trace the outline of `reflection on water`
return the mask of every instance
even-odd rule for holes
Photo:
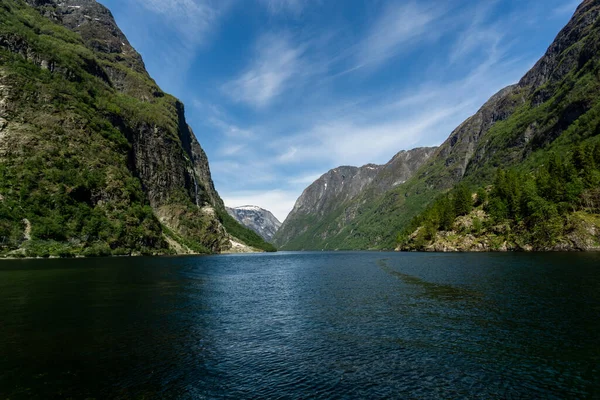
[[[0,265],[0,399],[98,398],[121,399],[268,398],[590,398],[600,397],[600,349],[597,332],[600,327],[600,254],[441,254],[349,253],[281,253],[249,256],[68,260],[8,261]]]
[[[412,285],[417,286],[422,289],[424,295],[434,299],[451,301],[452,300],[460,300],[477,299],[482,297],[482,294],[473,290],[468,289],[445,284],[429,282],[418,277],[397,271],[387,265],[387,261],[390,259],[379,259],[378,264],[382,270],[387,273],[400,279],[408,285]]]

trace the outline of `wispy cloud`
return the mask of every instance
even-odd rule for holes
[[[251,130],[238,127],[238,126],[231,123],[226,122],[218,118],[214,117],[210,117],[209,122],[215,127],[224,135],[229,138],[238,139],[252,139],[256,136]]]
[[[274,14],[281,13],[292,13],[297,15],[301,13],[304,8],[309,1],[310,0],[260,0],[266,6],[270,13]]]
[[[386,5],[373,25],[365,39],[360,45],[357,53],[358,65],[363,66],[367,65],[376,66],[394,56],[401,50],[409,45],[414,46],[423,40],[438,34],[438,29],[434,26],[436,21],[444,12],[444,6],[428,7],[423,6],[413,1],[409,3],[391,2]]]
[[[572,1],[567,1],[565,4],[558,7],[554,9],[554,14],[556,15],[560,15],[573,14],[577,8],[581,3],[581,0],[570,0]]]
[[[262,108],[267,106],[286,89],[290,82],[306,76],[309,72],[306,68],[301,58],[306,49],[304,46],[298,46],[293,44],[289,36],[284,34],[268,34],[261,37],[257,42],[255,49],[255,58],[249,67],[237,78],[227,83],[222,87],[223,91],[235,101],[245,103],[256,108]]]
[[[497,22],[492,22],[487,18],[494,12],[494,8],[497,4],[497,0],[493,0],[477,4],[474,9],[473,14],[469,16],[469,23],[467,29],[460,34],[450,53],[449,60],[452,64],[470,56],[477,52],[487,55],[491,54],[496,51],[506,32],[506,26],[499,26]]]
[[[289,182],[294,185],[302,185],[306,186],[313,183],[315,181],[323,175],[323,171],[320,172],[306,175],[301,175],[290,179]]]
[[[313,163],[319,165],[327,165],[331,167],[339,165],[361,165],[371,162],[385,163],[396,151],[413,148],[429,134],[437,133],[440,126],[445,126],[448,118],[464,112],[464,104],[453,104],[436,107],[430,107],[425,111],[413,116],[402,115],[387,121],[377,122],[373,120],[368,122],[356,117],[357,109],[354,115],[348,115],[335,120],[321,121],[309,130],[300,132],[294,136],[274,142],[274,146],[282,149],[281,153],[276,159],[277,163],[283,165],[299,165]],[[372,110],[368,114],[378,113]],[[436,143],[432,139],[429,144]]]
[[[210,163],[217,187],[228,205],[237,206],[251,203],[270,209],[281,219],[285,217],[304,188],[329,169],[341,165],[363,165],[367,163],[385,163],[398,151],[419,146],[439,145],[451,132],[499,89],[518,80],[538,55],[524,52],[513,53],[514,49],[524,45],[511,34],[510,27],[523,19],[523,12],[511,11],[498,18],[497,11],[503,0],[475,4],[467,1],[449,2],[443,5],[434,1],[429,2],[381,0],[374,17],[359,27],[328,26],[317,31],[318,36],[328,38],[317,43],[315,32],[305,29],[264,34],[253,41],[252,57],[239,72],[218,88],[236,103],[251,106],[250,110],[236,106],[228,110],[229,116],[217,110],[203,120],[217,131],[220,141],[216,153],[220,157]],[[409,72],[415,77],[393,77],[381,68],[384,64],[402,67],[403,60],[411,58],[414,52],[428,57],[415,62],[421,69]],[[294,12],[294,5],[264,1],[271,12]]]
[[[223,11],[229,4],[229,0],[222,1],[206,0],[136,0],[137,3],[153,13],[161,15],[172,29],[180,34],[182,38],[192,44],[203,44],[211,33],[215,25]]]
[[[273,141],[272,146],[280,151],[274,161],[281,165],[300,165],[312,163],[319,165],[360,165],[372,162],[384,163],[398,151],[424,145],[435,145],[443,141],[458,124],[467,118],[497,90],[518,80],[533,60],[503,59],[501,49],[492,52],[466,75],[459,79],[447,82],[437,82],[433,79],[420,87],[376,99],[368,97],[338,114],[331,113],[331,118],[314,119],[314,125],[285,138]]]

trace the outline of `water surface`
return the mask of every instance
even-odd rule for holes
[[[321,398],[520,398],[600,398],[600,254],[415,254],[393,253],[280,253],[276,254],[203,257],[4,261],[0,263],[0,399],[72,399]]]

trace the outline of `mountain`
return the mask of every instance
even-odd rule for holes
[[[364,202],[352,201],[351,208],[355,216],[336,235],[334,248],[346,249],[395,248],[400,234],[411,225],[411,221],[439,196],[461,183],[472,189],[494,184],[499,168],[516,168],[528,177],[544,166],[554,153],[569,159],[580,145],[590,149],[599,141],[600,125],[600,0],[584,0],[571,20],[558,35],[545,54],[517,84],[503,89],[491,98],[481,109],[452,132],[449,137],[424,164],[404,183]],[[282,241],[291,244],[286,248],[332,248],[327,229],[311,229],[311,241],[298,240],[306,226],[292,219],[282,227],[279,234],[294,231]],[[577,209],[579,200],[571,199],[570,209]],[[318,214],[303,217],[308,221]],[[337,218],[333,214],[319,218]],[[275,243],[284,238],[278,234]]]
[[[402,151],[397,154],[385,165],[370,164],[360,167],[342,166],[329,171],[308,187],[299,198],[290,214],[274,237],[274,243],[284,249],[333,249],[338,248],[340,238],[344,238],[354,220],[358,218],[363,205],[372,201],[391,189],[405,183],[434,153],[436,148],[420,148],[409,151]]]
[[[241,224],[259,234],[265,241],[270,242],[272,241],[273,237],[281,225],[281,222],[269,211],[256,206],[243,206],[232,208],[226,207],[227,212]]]
[[[257,248],[271,248],[260,237],[242,227],[226,213],[224,205],[214,187],[206,155],[186,121],[183,103],[161,90],[147,73],[141,57],[130,44],[116,24],[109,10],[93,0],[3,0],[0,4],[0,253],[10,255],[55,256],[126,254],[207,253],[227,252],[244,236],[247,244]]]

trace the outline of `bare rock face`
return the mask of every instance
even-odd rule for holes
[[[343,166],[331,170],[322,176],[307,188],[298,199],[293,209],[274,238],[274,243],[282,248],[298,249],[311,248],[319,248],[328,237],[335,236],[354,220],[361,205],[365,202],[371,201],[387,191],[407,181],[435,152],[437,148],[419,148],[408,151],[402,151],[396,155],[385,165],[368,164],[361,167]],[[302,244],[295,245],[289,243],[302,237]]]
[[[117,25],[110,11],[95,0],[25,0],[32,6],[38,8],[41,14],[75,32],[80,34],[87,47],[99,52],[114,54],[122,54],[129,57],[128,67],[133,68],[138,72],[146,73],[142,58],[130,44],[126,37]]]
[[[111,247],[139,246],[149,251],[163,251],[165,245],[176,242],[185,244],[170,248],[185,248],[200,252],[222,252],[231,248],[232,239],[221,221],[226,209],[214,186],[206,154],[186,121],[184,107],[180,101],[162,91],[146,71],[142,58],[118,27],[110,11],[95,0],[7,0],[0,5],[3,18],[12,18],[15,25],[24,24],[17,29],[0,29],[0,160],[11,174],[18,176],[26,170],[30,159],[46,159],[46,165],[36,164],[40,167],[60,171],[60,152],[69,152],[69,160],[76,160],[86,186],[92,170],[104,184],[98,186],[81,188],[71,196],[115,226],[119,224],[119,215],[128,214],[128,230]],[[45,181],[43,188],[50,196],[75,190],[65,186],[63,180],[42,172]],[[139,224],[154,235],[151,239],[135,240],[136,218],[140,218]],[[28,73],[13,67],[23,62],[32,68]],[[160,240],[159,220],[170,237]],[[71,237],[58,239],[85,245],[85,240]],[[151,206],[155,219],[137,209]],[[52,209],[39,211],[41,222]],[[26,93],[19,88],[24,84],[35,88]],[[30,16],[26,24],[16,16],[22,14]],[[32,220],[34,236],[39,223]],[[6,187],[7,194],[15,192],[14,188]],[[65,91],[55,82],[64,82]],[[106,227],[106,235],[114,233]],[[44,30],[52,34],[39,35]]]
[[[243,206],[234,208],[226,207],[227,212],[242,225],[252,230],[258,234],[268,242],[272,241],[273,237],[281,225],[281,222],[269,211],[256,206]]]
[[[496,168],[513,166],[528,160],[529,156],[550,146],[571,127],[582,118],[589,128],[562,141],[573,143],[597,134],[600,129],[594,121],[598,96],[598,69],[600,49],[600,0],[586,0],[581,3],[570,22],[562,29],[539,62],[516,84],[503,89],[493,96],[472,116],[455,129],[441,146],[426,157],[416,157],[419,161],[414,169],[401,156],[399,165],[408,167],[403,179],[396,169],[386,176],[384,171],[391,166],[374,166],[372,170],[347,168],[330,171],[307,189],[298,200],[296,206],[275,237],[275,243],[282,249],[347,249],[394,248],[399,232],[436,196],[465,179],[471,184],[489,184]]]
[[[558,86],[570,72],[582,68],[586,63],[600,52],[600,41],[587,37],[593,29],[600,15],[600,0],[585,0],[578,8],[570,22],[561,30],[544,55],[535,65],[517,84],[504,88],[493,96],[472,116],[455,129],[440,147],[438,155],[430,160],[430,169],[425,168],[417,175],[431,186],[441,189],[447,189],[459,181],[468,173],[474,173],[492,159],[494,163],[508,165],[520,162],[530,152],[555,139],[565,128],[591,108],[591,104],[576,103],[557,114],[560,119],[554,129],[540,130],[540,121],[534,121],[530,125],[511,131],[509,137],[503,136],[501,144],[498,137],[490,137],[489,132],[500,122],[508,120],[522,106],[531,104],[536,107],[547,101],[556,94]],[[431,174],[433,167],[444,165],[443,170]],[[502,153],[501,157],[496,157],[497,153]],[[504,151],[507,147],[512,151]]]

